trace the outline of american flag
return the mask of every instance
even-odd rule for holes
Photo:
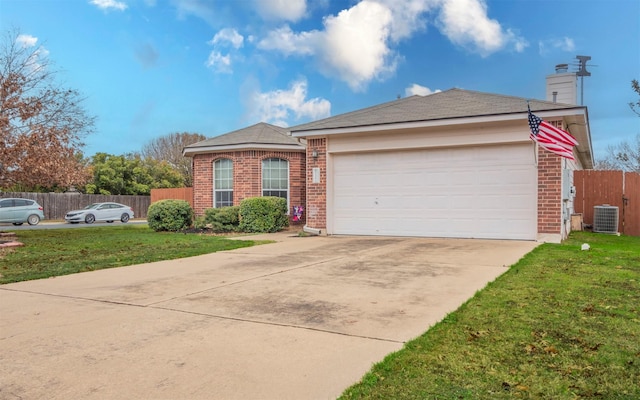
[[[572,135],[561,129],[557,128],[533,114],[528,106],[528,119],[531,133],[530,138],[544,148],[556,154],[569,159],[574,160],[573,149],[578,143]]]
[[[539,137],[536,139],[533,134],[529,137],[538,143],[542,147],[551,152],[566,158],[573,160],[575,160],[572,149],[565,146],[561,144],[550,142],[543,138]]]

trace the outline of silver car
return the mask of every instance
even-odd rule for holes
[[[30,225],[37,225],[40,221],[44,219],[43,207],[39,205],[36,201],[30,199],[14,198],[6,198],[4,199],[0,199],[0,223],[12,223],[17,226],[26,222]]]
[[[128,222],[131,218],[134,218],[134,210],[130,207],[119,203],[107,202],[102,203],[94,203],[87,206],[80,210],[69,211],[65,216],[65,221],[72,223],[84,222],[88,224],[92,224],[96,221],[105,221],[109,223],[118,220],[124,223]]]

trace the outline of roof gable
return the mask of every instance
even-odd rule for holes
[[[201,141],[186,147],[183,152],[186,155],[216,151],[226,151],[236,149],[272,149],[304,151],[305,147],[298,139],[291,136],[288,129],[262,122],[257,124],[221,135]]]

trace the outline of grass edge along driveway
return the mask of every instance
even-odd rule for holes
[[[83,272],[193,256],[268,243],[264,241],[234,240],[214,235],[155,232],[145,225],[125,225],[74,229],[31,230],[16,231],[18,240],[26,246],[9,249],[0,249],[0,284],[45,278]]]
[[[376,365],[356,384],[344,392],[340,399],[573,399],[640,399],[640,269],[640,238],[575,232],[564,243],[539,246],[457,310],[419,337],[407,343],[403,349],[390,355]],[[590,243],[589,251],[581,251],[581,243]]]

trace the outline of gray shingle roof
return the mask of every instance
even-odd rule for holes
[[[257,124],[221,135],[187,146],[184,150],[195,150],[198,148],[206,148],[243,145],[255,147],[259,148],[262,145],[273,145],[292,146],[292,148],[297,148],[304,149],[304,145],[301,145],[297,139],[290,136],[288,129],[262,122]]]
[[[344,128],[407,122],[411,122],[470,117],[518,113],[527,111],[527,99],[532,111],[564,109],[580,107],[575,105],[555,103],[546,101],[534,100],[518,97],[479,92],[454,88],[426,96],[413,96],[304,124],[292,127],[288,130],[294,132],[323,129]]]

